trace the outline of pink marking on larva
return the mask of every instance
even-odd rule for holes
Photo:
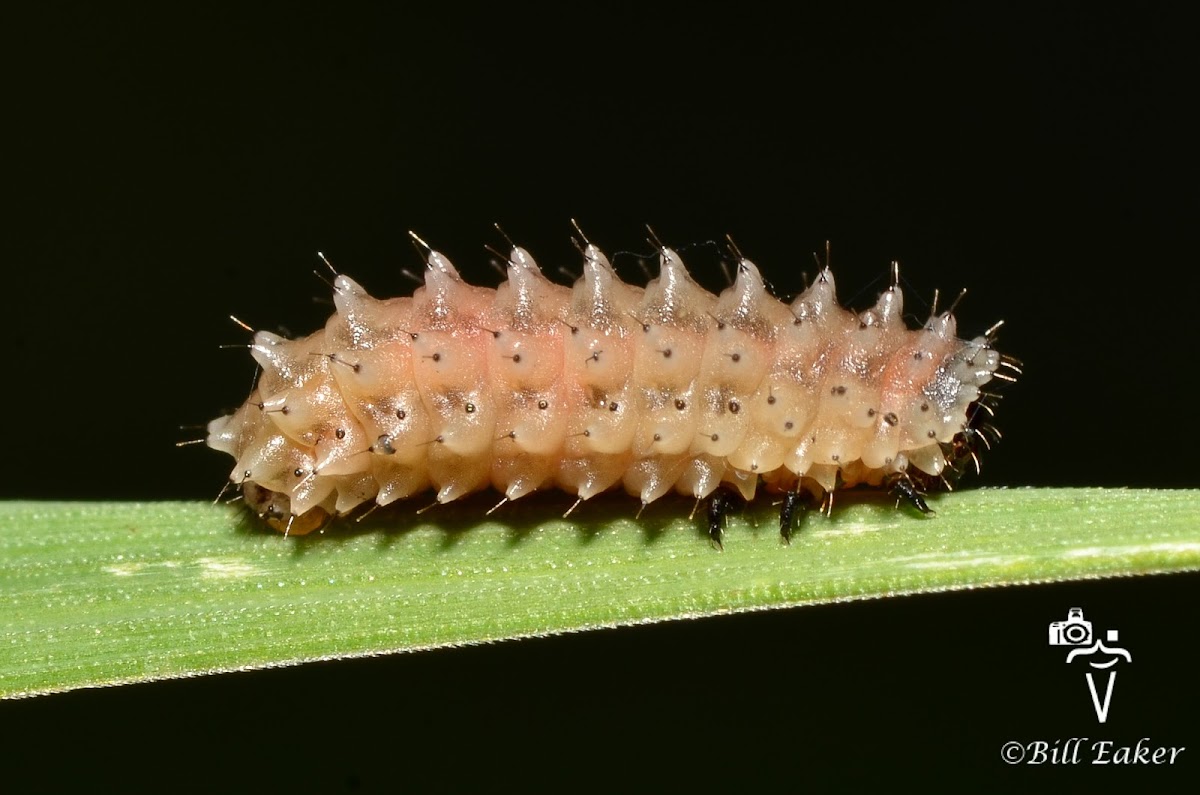
[[[505,281],[496,290],[467,285],[446,257],[429,249],[425,282],[412,296],[378,301],[344,274],[334,278],[336,311],[322,330],[296,340],[255,332],[250,352],[263,370],[253,393],[238,411],[209,423],[207,444],[237,459],[229,480],[242,485],[249,504],[281,532],[305,533],[365,503],[385,505],[432,488],[441,504],[491,486],[510,501],[553,485],[585,500],[620,483],[646,505],[673,489],[700,500],[725,483],[749,500],[759,486],[788,495],[783,522],[788,526],[796,495],[805,490],[823,498],[835,489],[860,485],[890,487],[926,511],[919,494],[959,475],[964,461],[978,462],[975,441],[987,441],[974,418],[980,405],[991,412],[981,388],[1010,362],[991,347],[991,335],[960,341],[951,311],[932,316],[922,329],[908,329],[902,318],[903,298],[895,279],[873,308],[857,314],[839,306],[828,267],[789,306],[770,295],[754,263],[741,258],[733,286],[714,296],[693,281],[676,252],[661,248],[660,274],[643,289],[621,282],[600,249],[586,245],[582,277],[570,289],[548,281],[525,249],[513,247]]]

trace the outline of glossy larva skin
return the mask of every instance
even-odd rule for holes
[[[661,274],[643,289],[621,282],[600,250],[587,246],[582,277],[570,288],[550,283],[524,249],[513,248],[506,282],[494,290],[465,284],[446,257],[431,251],[424,285],[410,297],[377,301],[345,275],[335,278],[335,313],[321,331],[295,341],[258,331],[250,351],[263,370],[255,390],[240,410],[209,423],[207,444],[236,457],[231,482],[256,485],[246,493],[274,527],[302,533],[366,502],[386,504],[432,488],[443,503],[491,486],[511,500],[553,485],[585,500],[619,484],[646,504],[673,490],[702,499],[726,483],[750,499],[760,483],[770,490],[826,492],[917,471],[937,477],[947,465],[944,453],[968,429],[970,408],[1001,362],[986,337],[960,341],[950,312],[935,316],[921,329],[906,328],[899,288],[886,289],[873,308],[858,314],[839,307],[828,268],[789,307],[769,294],[755,265],[742,259],[733,285],[716,297],[694,283],[675,251],[661,249]]]

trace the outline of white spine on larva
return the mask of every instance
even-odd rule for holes
[[[207,444],[237,458],[230,480],[253,485],[264,506],[286,495],[288,516],[274,516],[273,524],[303,533],[324,519],[293,525],[296,517],[346,512],[367,501],[386,504],[433,487],[442,503],[492,485],[511,500],[552,484],[586,499],[619,483],[647,504],[673,489],[701,499],[726,482],[750,498],[760,482],[774,490],[795,490],[803,479],[825,490],[862,483],[877,485],[911,466],[935,477],[947,466],[942,447],[968,428],[968,410],[1001,362],[987,339],[958,340],[951,312],[936,315],[920,330],[905,327],[900,288],[889,287],[870,310],[855,314],[837,304],[833,276],[827,267],[789,307],[770,296],[756,266],[742,259],[733,285],[716,297],[694,283],[676,252],[662,248],[660,275],[643,289],[622,283],[598,248],[586,246],[583,274],[571,289],[547,281],[525,249],[513,248],[506,282],[494,290],[466,284],[446,257],[430,251],[424,286],[409,297],[378,301],[345,275],[334,279],[336,311],[322,330],[295,341],[258,331],[250,350],[263,371],[251,396],[237,412],[210,422]]]

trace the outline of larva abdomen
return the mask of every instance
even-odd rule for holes
[[[442,503],[491,486],[512,500],[553,484],[584,500],[618,484],[647,504],[673,489],[701,500],[724,484],[750,499],[760,484],[773,491],[819,493],[860,484],[879,486],[904,482],[905,497],[935,485],[974,452],[974,417],[982,388],[1005,362],[986,336],[959,341],[952,313],[935,314],[921,329],[906,328],[901,290],[894,282],[871,309],[856,314],[839,306],[828,267],[789,306],[769,294],[755,265],[740,258],[734,283],[717,297],[694,283],[676,252],[660,249],[660,275],[643,289],[622,283],[598,248],[585,246],[583,274],[570,289],[548,281],[524,249],[513,247],[506,282],[494,291],[464,283],[446,257],[429,250],[425,284],[410,297],[379,301],[343,274],[334,279],[336,312],[321,331],[294,341],[259,331],[250,350],[263,370],[254,393],[237,412],[210,422],[207,443],[238,459],[231,476],[275,528],[305,532],[366,502],[387,504],[433,487]]]

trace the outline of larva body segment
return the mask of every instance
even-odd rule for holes
[[[442,504],[491,486],[512,500],[553,485],[584,500],[617,485],[649,504],[673,489],[702,500],[724,485],[751,499],[760,485],[773,492],[824,494],[860,484],[893,487],[924,510],[919,493],[958,473],[982,436],[974,418],[986,385],[1004,363],[987,336],[960,341],[952,312],[937,313],[920,329],[906,328],[901,291],[893,282],[872,308],[857,314],[839,306],[828,267],[789,306],[770,295],[756,266],[742,258],[733,285],[716,297],[694,282],[674,250],[660,249],[660,275],[643,288],[622,283],[599,248],[587,245],[582,276],[569,288],[548,281],[525,249],[513,247],[506,282],[494,290],[466,284],[445,256],[430,250],[424,285],[411,296],[379,301],[343,274],[334,279],[336,311],[321,331],[295,341],[257,331],[250,351],[263,370],[253,393],[238,411],[209,423],[207,444],[235,456],[231,482],[242,485],[248,502],[276,529],[303,534],[367,502],[388,504],[432,488]],[[784,536],[788,534],[795,497],[785,501]]]

